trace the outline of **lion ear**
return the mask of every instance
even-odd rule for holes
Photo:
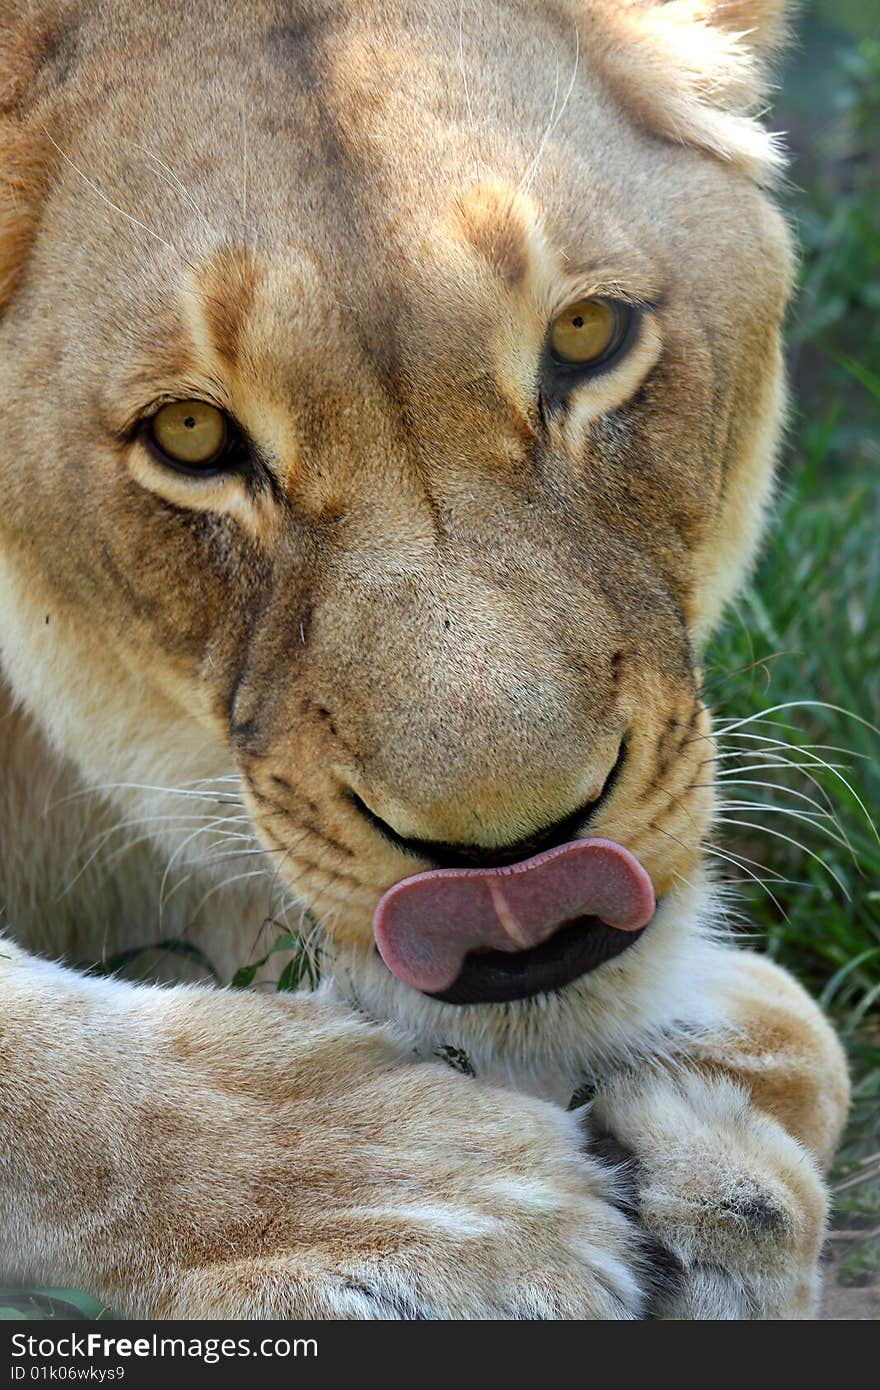
[[[0,0],[0,313],[5,308],[22,273],[35,232],[53,162],[54,149],[46,127],[50,119],[46,98],[47,72],[55,61],[65,18],[62,3],[35,3],[31,0]]]
[[[691,7],[697,14],[701,13],[704,22],[742,37],[755,52],[773,53],[786,42],[789,36],[789,24],[792,11],[796,8],[791,0],[691,0]]]
[[[793,0],[649,0],[638,7],[654,9],[661,30],[666,25],[670,34],[681,41],[683,56],[687,56],[690,49],[698,66],[703,61],[719,104],[727,103],[737,110],[744,105],[750,109],[765,99],[769,89],[773,58],[788,40]]]
[[[772,59],[787,40],[789,0],[587,0],[588,25],[596,41],[600,65],[634,117],[655,133],[677,142],[695,145],[741,167],[753,176],[763,180],[781,166],[783,156],[775,139],[759,123],[772,83]]]

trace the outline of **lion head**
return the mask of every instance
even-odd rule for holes
[[[281,876],[322,925],[331,948],[391,1011],[413,996],[445,1016],[455,1008],[395,979],[373,950],[373,916],[390,888],[422,871],[478,871],[569,864],[563,845],[611,841],[612,898],[646,882],[659,907],[631,953],[612,928],[590,971],[558,946],[550,881],[547,931],[514,947],[517,998],[584,990],[662,954],[700,911],[703,845],[712,809],[712,742],[700,685],[699,648],[750,565],[768,499],[783,399],[779,331],[792,269],[787,229],[767,192],[779,155],[752,114],[765,92],[765,60],[780,36],[782,0],[484,0],[459,6],[432,0],[261,0],[245,5],[3,2],[0,71],[3,661],[17,693],[89,779],[161,784],[236,771],[258,837]],[[430,916],[429,888],[415,902]]]

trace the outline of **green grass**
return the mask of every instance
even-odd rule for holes
[[[781,115],[801,156],[793,169],[802,186],[789,189],[787,200],[803,250],[800,288],[787,334],[796,405],[783,467],[781,493],[773,530],[753,582],[707,656],[707,686],[720,722],[760,716],[723,739],[724,800],[763,803],[749,809],[731,808],[727,817],[765,827],[763,831],[727,824],[720,844],[748,860],[745,866],[762,884],[741,873],[740,907],[757,944],[795,973],[825,1006],[847,1043],[855,1085],[853,1115],[835,1176],[837,1221],[854,1235],[843,1237],[840,1278],[856,1283],[877,1275],[880,1262],[880,844],[871,821],[880,815],[880,522],[880,161],[880,43],[871,34],[870,6],[853,1],[845,11],[849,29],[840,29],[840,7],[820,0],[807,16],[803,48],[789,66]],[[741,785],[738,778],[777,783],[787,791]]]
[[[872,820],[872,808],[880,805],[880,733],[874,726],[880,703],[880,478],[836,477],[829,489],[815,460],[802,456],[778,510],[773,536],[755,580],[707,656],[707,685],[720,729],[719,793],[728,818],[766,826],[765,833],[730,824],[724,842],[765,868],[773,895],[746,879],[749,919],[766,937],[769,952],[801,977],[851,1032],[870,1020],[880,994],[880,844]],[[773,890],[772,875],[793,881]]]
[[[876,1163],[865,1163],[858,1182],[856,1165],[880,1149],[880,846],[873,824],[880,801],[880,734],[861,720],[878,721],[880,692],[880,477],[834,476],[830,484],[818,457],[797,457],[770,543],[753,585],[709,653],[707,680],[723,730],[727,718],[739,726],[720,738],[721,804],[738,803],[721,815],[759,827],[719,826],[721,846],[744,859],[737,904],[756,943],[800,978],[828,1010],[848,1047],[855,1086],[853,1115],[839,1166],[838,1218],[854,1230],[874,1230],[880,1220],[880,1171]],[[880,1240],[853,1241],[842,1274],[859,1278],[880,1267]],[[738,876],[732,865],[721,862],[725,878]]]

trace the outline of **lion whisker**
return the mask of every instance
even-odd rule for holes
[[[768,715],[789,709],[808,708],[820,708],[842,715],[855,721],[880,737],[880,729],[870,721],[845,708],[829,702],[813,699],[783,702],[732,722],[726,726],[724,732],[727,733],[758,721],[764,721]]]
[[[227,889],[237,882],[255,878],[266,878],[267,872],[265,868],[253,870],[248,870],[232,876],[209,888],[201,897],[193,910],[192,919],[196,918],[209,899],[217,893]]]
[[[759,810],[800,819],[824,831],[828,831],[828,826],[820,823],[825,822],[836,823],[835,817],[825,810],[806,811],[753,798],[751,799],[719,801],[715,809],[721,812],[732,810]],[[832,835],[840,844],[845,845],[845,839]]]
[[[155,839],[153,832],[146,832],[146,833],[126,842],[121,846],[111,852],[102,862],[104,867],[108,868],[120,858],[138,845]],[[210,859],[210,853],[205,859]],[[242,835],[242,839],[247,838]]]
[[[753,763],[721,769],[717,775],[719,779],[737,777],[740,773],[783,768],[796,771],[810,771],[817,767],[816,763],[800,763],[779,755],[769,753],[765,755],[770,761]],[[732,760],[738,758],[757,756],[752,750],[737,750],[720,754],[719,759]],[[827,763],[829,769],[850,770],[848,763]],[[702,766],[707,765],[715,759],[706,761]]]
[[[475,119],[467,75],[464,52],[463,24],[464,20],[464,0],[459,0],[458,31],[458,56],[468,114],[470,128],[473,129],[475,125]]]
[[[804,792],[780,782],[775,782],[725,775],[729,778],[723,783],[724,787],[755,787],[790,796],[806,802],[814,807],[823,814],[831,814],[830,810],[823,810],[822,804],[815,798]],[[694,784],[695,789],[710,789],[718,784],[711,783]]]
[[[222,827],[225,823],[225,818],[221,817],[213,820],[206,825],[197,827],[178,844],[170,856],[164,870],[159,890],[159,896],[158,917],[161,930],[166,902],[165,891],[169,876],[175,863],[181,855],[185,853],[187,846],[201,834],[205,834],[216,827]]]
[[[802,882],[791,879],[778,871],[746,855],[739,850],[734,850],[728,846],[723,848],[711,841],[706,841],[704,847],[719,854],[723,853],[729,859],[738,861],[741,865],[751,865],[761,870],[767,877],[762,882],[775,882],[779,884],[797,884],[797,886],[805,887],[810,886]]]
[[[829,764],[826,760],[818,756],[814,749],[820,745],[804,746],[798,745],[797,752],[807,757],[816,769],[823,768],[827,770],[842,783],[859,807],[868,825],[871,829],[875,837],[880,843],[880,833],[864,802],[847,778],[843,774],[836,765]],[[792,746],[780,741],[770,740],[771,743],[778,743],[780,747],[787,748]]]
[[[754,807],[789,815],[808,821],[823,821],[833,825],[844,845],[856,863],[858,858],[844,824],[823,787],[815,779],[810,779],[826,797],[826,806],[808,794],[783,783],[775,784],[733,779],[726,783],[726,787],[749,786],[763,787],[806,803],[814,808],[811,812],[784,805],[780,806],[758,797],[747,797],[741,801],[719,801],[716,808],[721,811],[735,809],[739,810]]]
[[[825,869],[838,885],[848,901],[852,900],[851,895],[845,884],[837,873],[820,855],[798,840],[772,827],[759,825],[752,822],[732,818],[722,817],[718,823],[750,829],[760,834],[768,834],[785,841],[806,854]]]
[[[46,138],[65,162],[106,206],[120,215],[126,222],[148,234],[178,257],[195,273],[196,268],[190,260],[174,245],[147,224],[130,214],[106,196],[96,183],[86,175],[53,138],[47,128],[43,125],[42,132]]]
[[[45,807],[46,813],[85,796],[120,790],[130,790],[188,797],[218,805],[232,805],[244,809],[244,800],[229,793],[203,792],[193,791],[188,785],[178,786],[156,785],[133,782],[114,782],[84,786]]]
[[[83,848],[95,847],[57,897],[58,902],[66,895],[87,871],[99,856],[104,847],[111,838],[122,831],[150,823],[161,824],[184,820],[189,826],[195,819],[200,822],[200,828],[205,828],[206,823],[210,824],[213,818],[209,815],[195,816],[156,815],[128,819],[106,828],[90,839]],[[135,845],[156,838],[154,832],[149,832],[126,842],[107,862],[114,862],[119,855]]]
[[[796,754],[802,753],[808,755],[829,751],[869,761],[868,755],[846,747],[820,743],[793,742],[770,738],[762,734],[736,732],[725,736],[734,741],[742,741],[757,742],[764,745],[764,750],[752,750],[756,756],[760,754],[770,756],[768,749],[784,749]],[[731,749],[730,755],[747,756],[750,750],[739,750]]]
[[[195,213],[199,216],[207,228],[215,236],[219,236],[217,229],[210,221],[202,209],[179,178],[169,166],[155,154],[136,142],[130,142],[134,148],[144,155],[155,165],[159,167],[168,177],[163,180],[168,186],[176,188]]]
[[[738,857],[721,850],[716,846],[704,845],[704,852],[711,857],[720,859],[731,864],[759,886],[765,891],[785,920],[789,920],[788,915],[769,885],[774,882],[782,883],[786,881],[774,877],[768,880],[762,879],[751,871],[745,863],[740,863]]]
[[[558,113],[556,113],[556,104],[558,99],[560,70],[558,53],[556,53],[556,74],[554,94],[550,117],[533,159],[524,173],[516,190],[517,195],[528,190],[537,172],[548,142],[564,115],[573,93],[579,69],[580,57],[579,31],[575,25],[574,31],[575,41],[575,58],[571,78]]]

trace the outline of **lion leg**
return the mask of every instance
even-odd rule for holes
[[[766,959],[738,950],[718,949],[718,975],[709,987],[718,1006],[718,1030],[697,1036],[678,1070],[667,1066],[614,1078],[598,1095],[591,1114],[596,1133],[617,1142],[633,1188],[633,1211],[653,1238],[674,1256],[679,1272],[656,1299],[655,1312],[664,1318],[809,1318],[815,1314],[819,1289],[818,1263],[826,1226],[828,1199],[823,1174],[833,1154],[847,1111],[848,1083],[842,1048],[819,1009],[790,976]]]
[[[581,1120],[547,1103],[489,1088],[442,1065],[410,1062],[387,1031],[312,996],[263,996],[201,987],[152,988],[87,977],[31,957],[9,942],[0,941],[0,1241],[7,1278],[81,1287],[104,1299],[119,1314],[138,1317],[639,1317],[644,1302],[638,1275],[643,1237],[615,1204],[615,1186],[605,1167],[587,1156]]]

